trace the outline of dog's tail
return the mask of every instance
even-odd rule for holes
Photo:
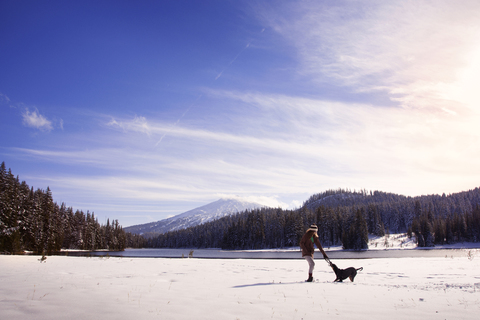
[[[362,271],[363,269],[363,267],[358,268],[355,270],[359,271]]]

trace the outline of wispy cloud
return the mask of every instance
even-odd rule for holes
[[[23,123],[25,126],[41,130],[42,131],[49,131],[53,130],[52,122],[42,115],[39,112],[36,108],[32,111],[31,111],[27,108],[26,108],[22,115],[23,119]]]
[[[217,196],[224,199],[233,199],[241,201],[253,202],[256,203],[266,206],[274,208],[276,207],[287,208],[291,207],[291,208],[295,208],[299,207],[298,203],[292,204],[292,206],[288,204],[278,200],[276,197],[254,196],[241,196],[229,194],[218,194]]]
[[[145,133],[145,134],[150,135],[151,131],[151,129],[145,117],[140,117],[136,116],[130,121],[122,121],[118,122],[117,120],[112,118],[110,122],[106,125],[119,128],[125,131],[133,131]]]
[[[156,118],[137,116],[130,118],[110,117],[105,130],[95,133],[95,143],[85,150],[74,149],[61,151],[21,149],[15,151],[74,168],[90,174],[54,175],[50,182],[55,184],[55,190],[75,192],[77,201],[99,203],[103,200],[116,204],[143,201],[142,206],[150,208],[167,201],[177,201],[186,204],[227,195],[260,199],[262,203],[293,207],[313,193],[330,188],[342,187],[392,191],[411,195],[422,194],[424,189],[432,192],[452,192],[464,189],[465,177],[470,177],[469,185],[475,186],[477,160],[480,154],[476,144],[480,139],[475,116],[469,119],[449,112],[431,113],[424,109],[386,108],[364,103],[333,102],[318,99],[267,93],[211,90],[204,93],[208,97],[236,107],[249,106],[249,114],[229,115],[229,120],[245,130],[229,130],[228,127],[205,121],[165,123]],[[159,137],[168,136],[159,148],[155,148]]]
[[[460,5],[450,1],[371,1],[365,2],[347,1],[340,4],[329,2],[306,1],[299,3],[288,3],[266,11],[261,11],[262,19],[292,44],[296,48],[300,58],[300,72],[320,83],[333,82],[357,92],[383,92],[403,107],[416,108],[433,108],[444,107],[445,88],[457,85],[460,73],[471,68],[475,55],[480,47],[477,40],[480,36],[478,17],[480,6],[479,1],[465,1]]]
[[[229,63],[220,73],[219,72],[215,78],[215,80],[218,80],[223,74],[227,68],[228,68],[236,61],[243,51],[250,47],[250,43],[248,43],[244,48],[240,50],[240,51]]]
[[[0,104],[6,103],[10,103],[10,101],[9,97],[2,93],[0,93]]]

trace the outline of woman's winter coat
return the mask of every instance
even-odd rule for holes
[[[313,257],[314,253],[314,244],[322,251],[324,250],[323,249],[320,243],[319,238],[316,232],[312,231],[308,231],[310,232],[305,233],[300,242],[300,246],[302,250],[302,257],[305,256],[309,255]]]

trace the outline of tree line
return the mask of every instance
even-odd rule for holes
[[[20,182],[19,178],[14,176],[9,168],[8,171],[3,161],[0,167],[0,252],[17,253],[31,251],[37,254],[50,254],[65,249],[95,250],[99,249],[122,250],[128,246],[143,246],[143,237],[126,233],[116,219],[111,222],[108,218],[105,225],[100,224],[93,213],[74,210],[63,203],[59,205],[53,200],[51,191],[48,187],[44,190],[38,189],[34,191],[33,187],[29,187],[25,181]]]
[[[415,237],[418,247],[426,247],[434,245],[467,241],[472,242],[480,242],[480,189],[476,189],[449,195],[434,195],[415,197],[409,197],[383,192],[352,191],[344,189],[332,190],[311,196],[299,210],[284,210],[280,208],[265,208],[250,210],[226,217],[201,225],[181,230],[172,231],[146,239],[146,246],[158,248],[174,248],[183,247],[235,249],[256,249],[298,246],[299,240],[310,224],[315,223],[319,228],[319,237],[324,247],[342,244],[343,248],[359,250],[368,248],[368,234],[383,236],[387,233],[406,233],[411,237]]]
[[[368,225],[364,210],[359,209],[354,212],[346,210],[335,210],[321,206],[314,211],[303,208],[299,210],[284,210],[280,208],[261,208],[247,211],[224,217],[214,221],[186,229],[172,231],[152,237],[146,240],[148,247],[159,248],[174,248],[185,247],[208,248],[237,249],[258,249],[288,247],[298,246],[299,242],[305,231],[311,224],[316,223],[319,228],[319,236],[323,246],[327,247],[341,243],[345,249],[368,249]],[[383,235],[383,228],[377,234]],[[374,217],[371,221],[377,221]]]
[[[342,244],[343,248],[359,250],[368,248],[368,234],[382,236],[386,233],[406,233],[417,241],[418,246],[423,247],[467,241],[480,242],[480,192],[478,188],[460,193],[411,197],[377,191],[353,191],[346,189],[328,190],[322,193],[312,195],[299,209],[263,208],[245,211],[194,227],[146,237],[125,232],[117,220],[101,225],[93,213],[74,210],[63,203],[59,205],[53,201],[50,190],[33,189],[13,175],[3,162],[0,167],[0,252],[16,252],[31,251],[40,254],[48,254],[64,249],[96,250],[100,249],[123,250],[127,247],[180,248],[260,249],[298,246],[300,239],[307,228],[314,223],[318,225],[320,241],[326,247]]]

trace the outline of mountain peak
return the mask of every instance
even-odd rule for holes
[[[155,222],[139,225],[124,228],[125,231],[137,234],[159,234],[191,227],[212,221],[236,213],[263,207],[264,205],[252,202],[245,201],[233,196],[232,198],[222,198],[216,201],[200,207],[196,208],[175,216]]]

